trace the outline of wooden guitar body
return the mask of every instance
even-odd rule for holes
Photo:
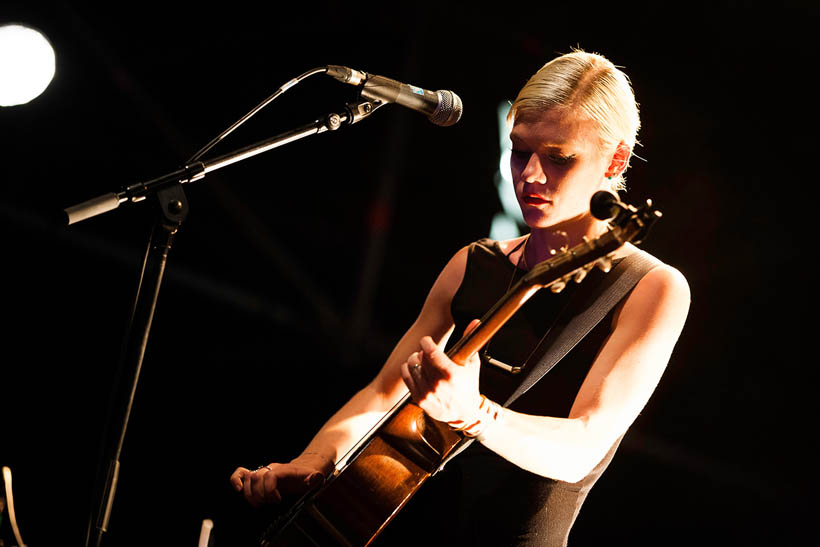
[[[342,472],[335,473],[316,493],[305,498],[287,515],[275,523],[261,544],[266,547],[283,547],[312,545],[331,546],[361,546],[369,544],[404,506],[421,486],[436,470],[462,437],[444,424],[431,419],[414,403],[404,400],[388,420],[372,435],[349,462]]]

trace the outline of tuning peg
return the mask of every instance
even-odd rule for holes
[[[580,284],[585,278],[587,274],[587,269],[585,268],[580,268],[575,272],[573,276],[573,280],[577,283]]]

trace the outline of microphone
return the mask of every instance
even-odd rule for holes
[[[327,74],[338,80],[352,85],[361,86],[361,96],[366,99],[377,100],[387,103],[395,103],[427,115],[429,120],[436,125],[445,126],[453,125],[459,121],[463,111],[462,100],[454,93],[447,90],[430,91],[414,86],[402,83],[385,77],[374,75],[337,65],[328,65]]]

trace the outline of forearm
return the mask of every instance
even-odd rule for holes
[[[307,446],[300,457],[314,459],[319,457],[326,475],[331,471],[331,466],[339,463],[345,456],[384,416],[407,393],[407,389],[402,382],[399,370],[400,363],[416,348],[415,333],[418,324],[414,324],[398,343],[380,372],[371,382],[358,392],[325,423]]]
[[[524,415],[507,410],[501,413],[503,419],[484,432],[482,443],[490,449],[523,468],[540,475],[575,483],[588,474],[603,458],[620,436],[626,432],[652,395],[663,373],[686,317],[689,301],[688,286],[680,273],[667,267],[660,267],[647,274],[629,296],[613,322],[613,330],[592,365],[575,399],[568,419]]]
[[[418,350],[418,340],[425,335],[430,335],[438,344],[443,344],[452,332],[453,324],[450,307],[452,296],[460,285],[467,257],[466,246],[453,257],[437,279],[428,296],[417,319],[396,345],[379,373],[373,381],[355,395],[337,412],[327,422],[308,445],[303,453],[304,458],[318,456],[329,462],[338,463],[373,427],[387,412],[407,394],[407,389],[402,380],[400,368],[410,354]]]
[[[319,431],[301,454],[289,462],[281,463],[274,462],[254,470],[243,467],[237,468],[231,476],[231,483],[235,490],[244,492],[246,499],[253,505],[258,506],[264,503],[279,503],[286,496],[303,494],[332,474],[336,463],[384,414],[389,409],[391,397],[400,398],[400,394],[393,390],[388,391],[391,395],[386,396],[371,383],[355,395],[338,411],[328,421]]]
[[[502,457],[522,468],[539,475],[568,482],[577,482],[587,475],[604,456],[615,440],[595,432],[584,418],[561,418],[527,415],[504,409],[498,422],[490,425],[482,434],[482,444]]]
[[[302,452],[299,459],[313,459],[322,462],[323,471],[327,474],[332,470],[332,465],[339,462],[358,441],[365,436],[384,415],[401,397],[400,392],[389,396],[379,392],[372,383],[367,386],[358,392],[327,421]]]

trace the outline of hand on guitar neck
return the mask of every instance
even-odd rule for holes
[[[481,403],[481,396],[479,392],[479,381],[480,361],[477,354],[470,355],[466,363],[456,363],[429,337],[424,337],[420,342],[421,351],[414,352],[401,367],[402,377],[415,403],[433,419],[447,423],[467,421],[473,416]],[[464,335],[468,334],[478,326],[479,320],[475,319],[466,327]]]

